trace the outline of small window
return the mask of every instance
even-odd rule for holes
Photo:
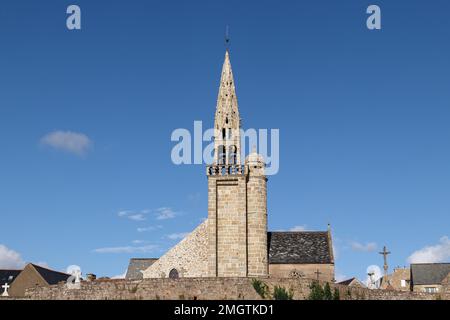
[[[437,293],[438,291],[436,287],[425,287],[425,292],[430,293]]]
[[[225,165],[226,163],[226,152],[225,147],[226,146],[220,145],[218,149],[218,164],[221,165]]]
[[[177,279],[179,278],[179,274],[177,269],[173,268],[175,269],[172,269],[169,273],[169,278],[172,279]]]
[[[229,161],[231,165],[233,165],[237,164],[237,147],[235,146],[231,146],[229,149]]]
[[[401,282],[401,287],[406,287],[406,280],[402,279]]]

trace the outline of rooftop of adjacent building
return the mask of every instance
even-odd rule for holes
[[[22,270],[10,269],[3,269],[1,270],[0,271],[0,285],[4,285],[5,283],[10,284],[11,284],[14,279],[19,275]]]
[[[450,263],[416,263],[411,265],[411,281],[416,285],[422,285],[441,284],[444,279],[450,274]]]
[[[131,258],[129,262],[129,264],[125,278],[128,279],[143,279],[143,275],[141,271],[145,270],[158,260],[158,258]]]

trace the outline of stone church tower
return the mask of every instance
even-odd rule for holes
[[[215,117],[215,138],[214,163],[207,167],[208,185],[208,224],[207,228],[208,242],[208,261],[207,274],[211,277],[233,277],[264,276],[268,275],[267,222],[267,196],[266,187],[267,179],[264,173],[265,164],[263,158],[255,152],[250,153],[242,166],[241,159],[241,137],[240,132],[241,126],[234,80],[228,50],[225,55],[221,77]]]
[[[151,278],[242,277],[270,276],[275,277],[291,277],[300,275],[314,280],[320,274],[321,280],[332,281],[334,277],[334,261],[330,229],[326,232],[314,231],[288,232],[267,232],[267,182],[264,159],[253,150],[243,163],[243,152],[241,144],[241,124],[230,57],[227,50],[222,70],[215,117],[214,158],[213,163],[207,167],[208,189],[208,218],[187,236],[158,259],[150,259],[148,266],[142,266],[144,270],[135,270],[129,273],[139,276],[142,272],[142,278]],[[142,268],[132,261],[131,268]]]

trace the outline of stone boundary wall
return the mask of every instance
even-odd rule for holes
[[[64,283],[52,286],[31,288],[26,290],[27,299],[44,300],[124,300],[156,300],[160,299],[169,300],[258,300],[262,299],[252,286],[252,279],[248,278],[181,278],[176,280],[164,278],[165,279],[123,280],[98,280],[90,282],[82,281],[80,289],[68,289]],[[369,290],[365,288],[357,288],[334,284],[330,284],[332,289],[337,288],[340,292],[341,300],[425,300],[450,299],[436,294],[382,290]],[[293,291],[295,300],[306,300],[310,291],[309,286],[312,280],[306,279],[258,278],[267,285],[272,293],[274,286],[280,286]]]

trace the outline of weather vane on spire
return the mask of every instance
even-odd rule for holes
[[[225,36],[225,46],[227,51],[228,51],[230,43],[229,28],[228,24],[226,27]]]

